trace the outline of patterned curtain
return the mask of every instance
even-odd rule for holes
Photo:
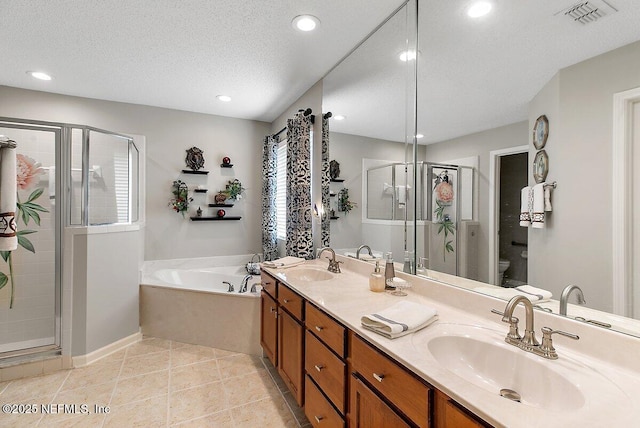
[[[267,261],[278,259],[277,244],[276,215],[277,161],[277,151],[279,138],[271,135],[267,135],[264,140],[262,175],[263,179],[262,198],[262,249],[264,260]]]
[[[287,203],[286,250],[286,255],[308,259],[313,259],[312,215],[311,200],[311,152],[310,135],[311,123],[310,116],[305,116],[301,111],[287,121],[287,187],[286,191]]]
[[[321,247],[330,247],[330,217],[329,213],[330,207],[330,178],[329,155],[329,120],[322,115],[322,148],[321,169],[321,191],[322,205],[324,210],[321,222]]]

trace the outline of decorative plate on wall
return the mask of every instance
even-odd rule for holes
[[[549,164],[548,156],[545,150],[539,150],[536,154],[533,165],[533,176],[536,183],[540,183],[544,182],[546,178],[548,173]]]
[[[538,150],[542,149],[545,145],[548,137],[549,131],[549,123],[546,115],[542,115],[537,118],[534,126],[533,133],[533,141],[534,147]]]
[[[187,167],[195,171],[199,170],[199,169],[203,168],[204,164],[204,159],[202,150],[195,146],[185,151],[187,152],[186,159],[185,159]]]

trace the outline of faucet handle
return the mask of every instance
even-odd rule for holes
[[[519,318],[514,316],[510,316],[512,317],[507,321],[501,320],[510,324],[510,329],[506,339],[508,342],[520,341],[523,337],[519,334],[518,327]],[[504,317],[504,312],[499,311],[495,309],[492,309],[491,312],[499,315]]]
[[[554,330],[548,327],[542,327],[541,331],[543,335],[542,342],[540,346],[540,350],[546,358],[554,359],[558,359],[558,354],[553,346],[552,337],[553,334],[559,334],[566,337],[570,338],[574,340],[579,340],[579,336],[573,334],[558,330]]]

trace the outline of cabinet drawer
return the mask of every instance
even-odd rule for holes
[[[335,355],[312,334],[308,331],[306,332],[305,357],[305,369],[307,374],[315,381],[325,394],[341,413],[345,414],[345,386],[346,364]]]
[[[303,304],[303,299],[287,287],[281,284],[278,287],[278,297],[277,299],[282,308],[286,309],[291,315],[299,321],[303,320],[302,314]]]
[[[309,376],[305,376],[305,388],[306,400],[304,412],[313,427],[344,427],[345,423],[342,418],[325,398]]]
[[[350,356],[352,368],[363,378],[399,409],[416,424],[421,427],[428,427],[429,418],[429,388],[396,363],[366,343],[354,334],[351,334],[350,347]]]
[[[268,293],[272,298],[276,299],[277,295],[276,280],[268,274],[264,272],[261,272],[261,285],[264,291]]]
[[[341,325],[317,308],[307,302],[306,307],[306,320],[305,324],[308,330],[312,331],[317,336],[328,346],[341,357],[345,358],[345,339],[346,329]]]

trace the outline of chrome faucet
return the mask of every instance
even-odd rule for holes
[[[243,278],[241,282],[241,286],[238,292],[241,293],[243,293],[247,291],[247,287],[249,279],[251,279],[253,275],[249,274],[244,277]]]
[[[560,307],[559,311],[560,315],[567,315],[567,307],[568,299],[572,291],[576,290],[577,300],[578,304],[586,304],[582,290],[578,286],[574,285],[569,285],[564,288],[561,294],[560,301]]]
[[[325,248],[320,249],[317,258],[319,259],[323,252],[326,251],[330,251],[331,255],[331,257],[326,257],[329,261],[328,271],[332,272],[333,273],[341,273],[339,264],[344,262],[338,261],[337,261],[335,257],[336,257],[335,252],[332,248],[328,247],[323,247]]]
[[[362,245],[357,249],[356,254],[356,259],[359,259],[360,252],[361,250],[366,248],[368,251],[369,255],[373,258],[374,258],[371,248],[367,245]]]
[[[235,291],[234,290],[234,288],[233,284],[227,281],[224,281],[221,283],[229,285],[228,286],[228,290],[226,291],[231,292]]]
[[[509,331],[504,341],[527,352],[533,353],[547,359],[557,359],[558,355],[552,343],[552,334],[559,334],[578,341],[579,336],[562,331],[552,329],[548,327],[543,327],[542,330],[543,335],[542,344],[539,343],[535,337],[534,326],[534,308],[530,300],[526,296],[518,295],[509,300],[503,313],[494,309],[490,311],[503,316],[502,321],[510,324]],[[526,324],[524,338],[518,332],[518,318],[513,316],[514,309],[520,302],[524,305],[526,313]]]

